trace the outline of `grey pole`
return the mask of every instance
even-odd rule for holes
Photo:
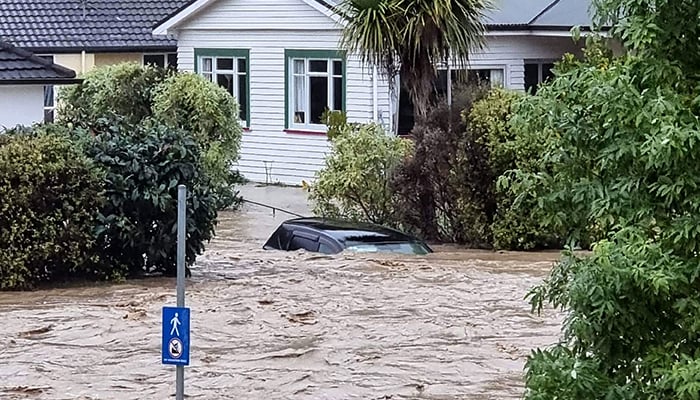
[[[177,222],[178,226],[177,243],[177,307],[185,307],[185,252],[186,230],[186,189],[185,185],[178,185],[178,207]],[[184,366],[178,365],[176,368],[176,400],[184,400]]]

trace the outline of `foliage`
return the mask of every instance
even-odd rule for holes
[[[208,177],[203,169],[201,152],[195,140],[186,132],[170,128],[148,119],[137,125],[100,119],[101,126],[95,126],[96,135],[83,137],[85,150],[106,173],[107,191],[107,203],[102,207],[97,226],[98,241],[103,261],[127,272],[129,276],[138,276],[147,273],[163,273],[174,276],[176,269],[177,211],[177,186],[184,183],[187,187],[187,232],[186,259],[189,265],[193,263],[197,254],[203,251],[205,242],[212,238],[217,213],[215,201],[210,189]]]
[[[394,225],[396,220],[395,215],[397,211],[392,191],[389,185],[389,178],[395,168],[411,153],[411,143],[407,140],[390,136],[379,125],[346,125],[341,133],[332,142],[332,147],[324,168],[318,173],[316,182],[311,189],[310,198],[314,204],[314,213],[327,217],[334,217],[373,222],[373,223]]]
[[[159,86],[153,104],[153,111],[156,118],[169,126],[191,132],[204,151],[204,165],[211,179],[220,209],[234,205],[236,201],[233,185],[243,180],[234,168],[238,159],[242,130],[239,119],[239,108],[235,100],[226,90],[195,74],[184,73],[172,76]]]
[[[338,11],[347,22],[343,31],[342,45],[353,54],[358,54],[364,63],[378,66],[391,81],[399,75],[406,86],[415,106],[419,120],[426,117],[431,100],[437,64],[448,59],[462,65],[466,65],[471,52],[482,46],[485,29],[483,21],[488,2],[484,0],[344,0],[338,7]]]
[[[152,114],[152,106],[155,88],[173,72],[167,70],[150,66],[144,66],[134,63],[123,63],[116,65],[112,65],[96,68],[85,74],[83,83],[79,85],[68,86],[61,89],[59,105],[60,109],[58,115],[61,123],[78,126],[89,127],[101,118],[119,116],[131,123],[138,123]]]
[[[62,281],[91,278],[116,278],[110,269],[100,269],[95,266],[93,229],[99,209],[103,202],[103,174],[65,137],[55,133],[43,133],[28,131],[10,131],[0,136],[0,218],[0,289],[26,289],[50,281]]]
[[[536,196],[526,196],[517,191],[518,187],[503,185],[496,186],[496,179],[511,170],[518,168],[522,171],[539,172],[541,165],[538,161],[543,150],[542,144],[546,139],[547,131],[523,131],[511,126],[511,119],[520,102],[529,100],[516,92],[499,89],[494,89],[482,100],[474,104],[474,108],[463,116],[470,121],[469,127],[478,143],[487,146],[490,169],[490,175],[494,180],[488,193],[495,197],[496,206],[494,214],[488,215],[493,246],[500,249],[527,250],[538,248],[559,247],[563,244],[560,237],[541,223],[542,213],[536,206]]]
[[[327,136],[329,140],[334,140],[349,129],[356,128],[359,126],[356,124],[352,124],[348,123],[347,119],[347,115],[345,111],[330,110],[326,109],[321,117],[321,119],[327,127]]]
[[[534,353],[528,363],[527,383],[529,399],[569,398],[574,399],[697,399],[700,388],[697,377],[700,373],[700,248],[700,154],[697,150],[700,139],[700,68],[698,62],[698,26],[686,23],[688,16],[700,15],[700,3],[694,1],[598,0],[600,15],[621,17],[614,31],[630,51],[619,59],[606,58],[594,45],[587,61],[566,63],[560,67],[555,80],[519,111],[524,129],[550,132],[542,158],[552,169],[535,174],[522,171],[514,174],[516,183],[537,190],[548,223],[554,226],[571,225],[580,228],[588,223],[608,233],[608,239],[597,244],[591,257],[566,256],[545,283],[533,290],[530,297],[536,310],[547,302],[568,311],[562,343],[555,348]],[[581,237],[575,229],[570,236]]]
[[[392,179],[392,187],[397,194],[397,208],[400,212],[399,217],[403,225],[428,240],[463,243],[479,246],[489,246],[490,217],[495,211],[493,188],[495,179],[491,171],[487,146],[479,141],[460,114],[461,110],[471,110],[473,103],[485,95],[487,89],[477,86],[471,86],[457,92],[450,107],[445,102],[432,108],[426,120],[415,127],[411,134],[415,142],[415,151],[411,158],[398,167]]]

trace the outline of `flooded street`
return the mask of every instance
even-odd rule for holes
[[[195,265],[187,289],[187,306],[191,308],[192,343],[191,362],[185,373],[187,398],[194,399],[517,399],[523,395],[523,364],[531,349],[553,343],[558,337],[560,318],[552,312],[537,318],[523,299],[528,290],[546,276],[557,253],[501,254],[441,247],[431,256],[362,255],[346,254],[336,256],[268,251],[259,249],[275,227],[290,216],[247,204],[242,212],[221,214],[216,238]],[[174,395],[175,368],[160,365],[161,306],[175,304],[175,280],[163,278],[87,288],[73,288],[24,293],[0,293],[0,399],[167,399]],[[245,197],[308,215],[300,189],[245,187]]]

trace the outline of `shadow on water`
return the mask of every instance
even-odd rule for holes
[[[541,317],[532,315],[523,299],[529,288],[541,281],[559,255],[555,253],[499,253],[461,250],[447,246],[438,247],[436,253],[425,257],[412,256],[343,254],[335,256],[265,251],[260,248],[271,232],[289,216],[258,207],[245,206],[240,213],[222,213],[215,238],[193,269],[193,278],[188,281],[187,301],[192,310],[192,343],[191,366],[186,368],[186,394],[194,399],[517,399],[524,393],[522,380],[524,360],[532,349],[556,342],[561,318],[552,311]],[[160,278],[92,287],[74,287],[26,293],[0,293],[0,358],[0,399],[165,399],[174,394],[174,369],[160,365],[160,307],[175,304],[174,279]],[[243,195],[308,215],[303,194],[299,189],[246,187]]]

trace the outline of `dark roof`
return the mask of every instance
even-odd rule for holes
[[[67,84],[80,82],[82,80],[76,78],[76,73],[69,69],[55,64],[45,59],[38,57],[27,51],[13,46],[7,43],[0,41],[0,85],[5,84],[56,84],[63,83]]]
[[[568,30],[575,26],[592,27],[592,0],[495,0],[493,10],[487,13],[487,25],[492,29],[555,29]]]
[[[0,0],[0,39],[35,52],[50,52],[55,53],[79,50],[94,51],[155,51],[176,48],[176,41],[171,37],[154,37],[151,31],[157,22],[190,1],[186,0]]]

